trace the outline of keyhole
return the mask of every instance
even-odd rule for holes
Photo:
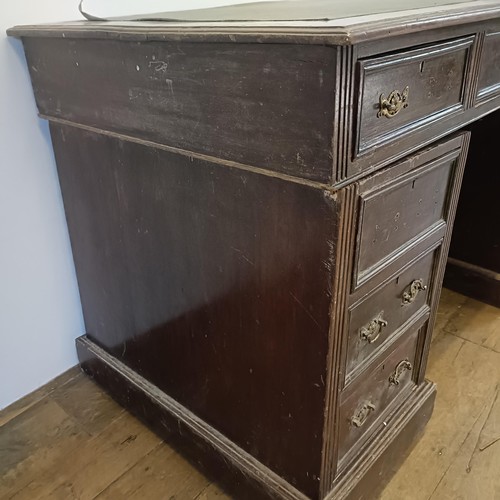
[[[420,64],[420,72],[422,73],[424,69],[424,65],[425,63],[423,60]]]
[[[412,189],[416,188],[415,187],[415,184],[416,180],[413,180],[412,185]]]

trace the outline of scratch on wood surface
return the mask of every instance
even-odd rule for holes
[[[496,443],[500,441],[500,437],[498,437],[496,438],[488,443],[488,444],[484,446],[479,448],[479,451],[482,452],[484,451]]]
[[[255,267],[255,263],[250,260],[242,251],[234,247],[231,247],[231,249],[240,254],[241,258],[242,258],[247,262],[254,267]]]
[[[470,473],[472,469],[472,462],[476,455],[478,450],[482,451],[479,446],[479,442],[482,436],[483,431],[491,416],[493,408],[494,408],[499,396],[499,385],[497,384],[495,388],[494,394],[495,394],[489,407],[488,415],[482,425],[479,433],[472,453],[466,468],[466,473]],[[494,443],[490,443],[483,449],[486,449]],[[499,440],[500,438],[496,439]]]
[[[488,405],[484,405],[481,410],[481,411],[475,420],[472,426],[463,440],[460,445],[460,449],[462,447],[472,433],[474,428],[476,424],[480,419]],[[441,477],[428,498],[430,500],[434,495],[443,481],[454,462],[451,461],[445,471],[440,474]]]
[[[454,358],[453,359],[452,363],[456,363],[455,362],[463,348],[465,344],[465,342],[462,342]]]
[[[291,296],[297,303],[301,308],[310,318],[318,327],[321,331],[321,326],[310,312],[298,298],[290,291],[289,293]]]
[[[121,442],[120,444],[124,444],[132,442],[136,440],[137,436],[138,435],[129,435],[126,439]]]

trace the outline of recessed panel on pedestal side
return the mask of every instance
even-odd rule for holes
[[[51,129],[81,295],[87,333],[90,339],[195,414],[298,489],[312,496],[319,487],[330,315],[335,258],[338,209],[336,198],[321,188],[204,161],[69,126],[52,125]]]

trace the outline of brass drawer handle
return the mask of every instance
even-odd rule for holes
[[[413,367],[411,363],[410,363],[408,359],[406,359],[402,361],[396,366],[394,373],[389,377],[389,384],[392,385],[396,385],[396,386],[400,384],[400,379],[403,374],[406,370],[411,371]]]
[[[407,291],[403,292],[402,301],[404,305],[414,302],[419,292],[419,291],[423,291],[427,290],[427,285],[424,285],[422,279],[415,279],[410,285]]]
[[[383,310],[373,319],[369,323],[364,326],[360,328],[359,333],[361,339],[366,341],[370,344],[374,343],[380,336],[383,327],[387,327],[388,323],[387,321],[383,319]]]
[[[383,116],[391,118],[398,114],[402,109],[407,108],[409,104],[408,101],[409,88],[407,85],[402,92],[395,90],[391,92],[387,98],[386,98],[384,94],[381,94],[379,100],[379,110],[377,114],[378,119]]]
[[[375,411],[375,406],[370,402],[365,402],[357,411],[351,419],[352,426],[359,427],[363,426],[371,412]]]

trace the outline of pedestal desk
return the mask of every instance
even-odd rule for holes
[[[382,2],[375,8],[360,0],[346,3],[317,1],[261,4],[256,22],[244,7],[186,15],[186,21],[90,21],[11,28],[9,34],[22,38],[40,115],[49,120],[79,284],[87,334],[76,341],[82,369],[129,410],[228,488],[235,498],[322,499],[372,499],[402,461],[432,413],[436,387],[425,378],[426,363],[470,135],[463,127],[500,107],[500,1],[430,2],[412,11],[410,2]],[[220,13],[225,22],[211,20]]]

